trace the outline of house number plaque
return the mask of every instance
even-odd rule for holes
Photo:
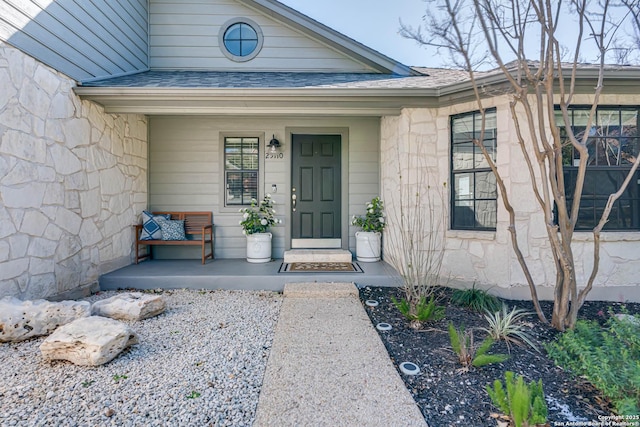
[[[265,159],[283,159],[284,157],[284,153],[274,153],[268,152],[266,153],[265,154]]]

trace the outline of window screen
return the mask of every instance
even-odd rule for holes
[[[244,205],[250,205],[252,199],[258,199],[258,180],[259,158],[259,138],[255,137],[225,137],[224,142],[225,170],[225,185],[226,189],[225,202],[225,206]]]

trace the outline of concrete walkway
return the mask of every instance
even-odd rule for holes
[[[257,408],[255,426],[427,426],[420,411],[391,362],[385,348],[373,327],[358,297],[358,291],[353,283],[293,283],[285,285],[283,302]]]

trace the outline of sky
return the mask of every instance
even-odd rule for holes
[[[399,36],[400,20],[404,23],[415,27],[421,24],[427,5],[423,0],[279,0],[279,1],[320,22],[406,65],[415,66],[444,66],[444,62],[434,57],[428,58],[433,55],[424,47],[420,46],[414,41]]]
[[[318,21],[406,65],[413,66],[440,67],[451,67],[448,55],[444,51],[440,55],[434,48],[421,46],[413,40],[406,39],[399,35],[400,21],[415,28],[424,24],[423,20],[428,4],[425,0],[278,0],[281,2]],[[575,17],[569,14],[562,17],[564,25],[560,25],[559,38],[568,46],[575,46]],[[589,43],[584,43],[581,61],[592,62],[596,61],[598,53]],[[631,63],[639,63],[637,56],[629,59]],[[621,35],[630,34],[627,30],[617,33]],[[533,37],[536,42],[534,49],[537,53],[537,38]],[[608,58],[608,63],[613,63],[612,58]]]

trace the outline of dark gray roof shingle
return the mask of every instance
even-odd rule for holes
[[[84,82],[81,86],[90,87],[128,87],[151,88],[246,88],[250,89],[269,88],[380,88],[398,89],[407,88],[435,88],[461,80],[459,72],[441,70],[433,75],[412,76],[366,73],[306,73],[284,72],[227,72],[205,71],[150,71],[124,76],[88,82]]]
[[[405,76],[394,74],[366,73],[313,73],[291,72],[232,72],[210,71],[160,71],[154,70],[118,77],[85,82],[80,85],[87,87],[159,88],[177,88],[266,89],[308,88],[363,89],[438,89],[470,80],[467,71],[438,68],[413,67],[423,75]],[[615,74],[623,71],[640,74],[640,67],[610,65],[605,67],[606,72]],[[503,73],[500,69],[476,72],[476,77],[498,76]],[[587,64],[579,64],[578,71],[597,71],[597,65]],[[515,70],[515,65],[508,67]]]

